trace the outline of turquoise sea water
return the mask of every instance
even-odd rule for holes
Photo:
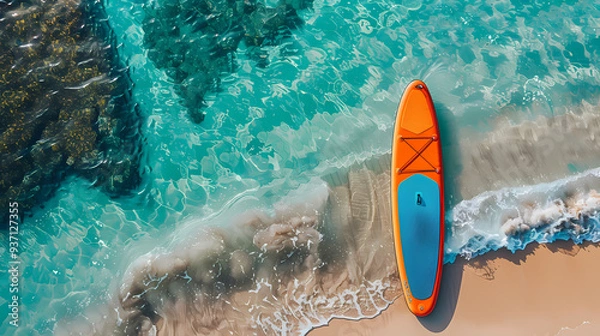
[[[533,241],[550,242],[556,239],[600,240],[599,201],[590,190],[600,184],[599,171],[600,151],[582,152],[584,157],[574,159],[555,147],[554,168],[518,172],[536,183],[525,184],[520,178],[503,178],[504,185],[469,185],[463,153],[471,148],[464,141],[478,142],[502,127],[515,127],[542,117],[554,119],[571,112],[589,122],[592,141],[596,132],[600,84],[600,6],[592,1],[416,1],[314,1],[308,9],[297,12],[303,22],[280,44],[263,47],[269,63],[261,68],[248,54],[243,42],[234,53],[237,70],[223,75],[221,89],[207,95],[206,119],[199,125],[190,121],[170,78],[148,59],[141,25],[149,2],[111,0],[104,3],[110,24],[117,38],[119,56],[127,63],[134,86],[133,96],[145,117],[144,183],[133,197],[110,198],[81,178],[68,177],[54,196],[20,225],[21,296],[20,327],[16,330],[4,328],[7,320],[6,280],[0,283],[3,329],[7,335],[51,335],[58,321],[76,316],[89,307],[105,303],[130,263],[159,245],[175,246],[190,229],[189,221],[215,217],[238,200],[253,196],[261,207],[276,202],[287,193],[319,177],[389,153],[395,109],[404,86],[414,78],[424,78],[432,93],[444,128],[446,165],[449,174],[447,262],[462,254],[469,257],[503,247],[518,249]],[[530,228],[511,230],[509,220],[520,220]],[[5,256],[8,239],[2,239],[0,249]],[[7,279],[4,264],[0,276]]]

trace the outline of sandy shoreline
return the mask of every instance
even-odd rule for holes
[[[547,245],[531,244],[524,250],[513,254],[505,249],[466,261],[460,258],[454,264],[445,266],[440,298],[435,311],[428,317],[419,320],[410,313],[401,297],[397,300],[388,309],[375,318],[357,321],[334,319],[329,324],[311,331],[308,336],[411,335],[527,335],[600,335],[600,292],[597,287],[600,282],[600,245],[587,243],[580,245],[562,241]]]

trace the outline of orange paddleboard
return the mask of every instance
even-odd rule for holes
[[[391,188],[391,202],[397,263],[406,302],[412,313],[418,316],[425,316],[433,312],[437,299],[442,275],[444,235],[444,193],[442,167],[442,155],[438,124],[433,102],[427,87],[421,80],[415,80],[409,84],[403,95],[397,112],[392,151]]]

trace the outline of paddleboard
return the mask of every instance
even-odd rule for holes
[[[398,268],[406,302],[411,312],[420,317],[430,314],[434,309],[438,296],[442,274],[444,233],[444,196],[441,143],[437,117],[428,87],[421,80],[415,80],[409,84],[403,95],[397,111],[392,150],[391,195],[392,219]]]

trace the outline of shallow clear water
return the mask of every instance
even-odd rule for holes
[[[79,315],[86,308],[105,303],[130,263],[159,244],[174,249],[190,230],[190,220],[202,224],[205,217],[215,216],[243,197],[258,197],[256,203],[264,207],[314,178],[346,169],[353,164],[388,154],[395,111],[402,90],[412,78],[423,78],[432,92],[446,138],[444,150],[447,171],[450,175],[447,251],[448,262],[460,254],[471,256],[502,247],[519,248],[534,240],[546,242],[561,238],[600,240],[597,209],[590,200],[584,231],[574,234],[545,229],[565,216],[553,215],[533,233],[507,236],[500,228],[523,203],[535,199],[532,208],[549,209],[555,199],[566,199],[564,188],[585,194],[597,184],[597,171],[580,178],[572,176],[600,166],[600,155],[565,159],[557,145],[554,160],[557,170],[520,171],[532,186],[524,186],[523,179],[503,177],[502,184],[469,183],[469,176],[461,175],[466,169],[465,151],[477,151],[464,143],[485,141],[488,134],[541,117],[556,118],[572,110],[589,119],[599,118],[598,100],[600,92],[600,6],[589,1],[368,1],[315,1],[309,9],[298,11],[303,22],[283,44],[265,47],[269,63],[264,68],[248,57],[243,43],[235,53],[238,70],[223,76],[222,90],[207,95],[206,119],[199,125],[190,121],[170,78],[148,59],[141,26],[144,17],[143,2],[110,0],[105,3],[110,24],[118,39],[120,57],[128,63],[136,100],[145,118],[145,181],[136,196],[111,199],[76,176],[65,180],[55,195],[21,224],[21,323],[17,335],[51,334],[58,320]],[[562,210],[562,214],[572,211],[576,221],[579,210]],[[0,306],[5,310],[8,304],[0,296]],[[0,290],[6,294],[5,281],[1,281]],[[2,239],[3,256],[8,244]]]

